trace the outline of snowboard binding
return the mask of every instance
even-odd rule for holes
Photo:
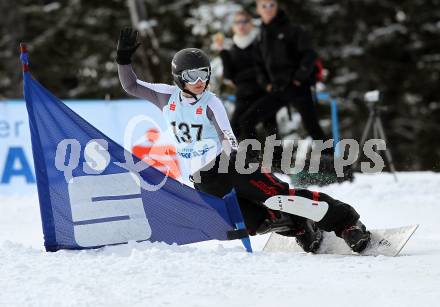
[[[313,221],[298,217],[293,216],[282,212],[272,211],[272,218],[264,221],[257,230],[257,234],[263,234],[271,232],[275,232],[281,235],[296,238],[296,242],[300,245],[305,252],[315,253],[319,248],[323,237],[322,232]]]
[[[358,221],[355,225],[351,225],[344,229],[341,234],[341,237],[354,252],[359,253],[363,251],[368,245],[371,239],[371,235],[369,231],[367,231],[365,226],[362,222]]]

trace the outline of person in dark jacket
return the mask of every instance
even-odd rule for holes
[[[235,110],[231,119],[231,125],[235,133],[239,139],[256,138],[255,124],[248,125],[240,119],[243,113],[249,109],[251,105],[262,97],[266,95],[265,90],[257,83],[256,74],[256,70],[254,60],[253,43],[258,34],[258,30],[253,27],[251,14],[243,9],[235,13],[233,17],[233,46],[228,50],[224,48],[223,40],[223,36],[215,36],[214,43],[215,48],[221,50],[220,55],[223,66],[223,77],[232,83],[235,88],[235,97],[236,95]],[[276,133],[275,126],[275,116],[271,116],[265,120],[264,126],[266,130],[270,130]],[[260,111],[255,109],[251,116],[257,119],[260,117]]]
[[[257,0],[257,12],[263,20],[260,33],[256,40],[254,51],[254,57],[256,65],[257,79],[261,87],[271,94],[263,98],[256,103],[243,114],[242,120],[254,125],[258,122],[252,115],[255,110],[269,118],[285,105],[292,104],[301,115],[304,127],[314,140],[326,140],[327,138],[319,124],[315,108],[311,87],[314,83],[315,63],[317,59],[317,54],[314,50],[309,35],[300,27],[292,24],[283,10],[278,8],[278,3],[274,0]],[[324,154],[331,154],[332,150],[327,150]],[[265,120],[264,117],[257,120]]]

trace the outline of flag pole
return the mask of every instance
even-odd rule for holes
[[[26,43],[22,43],[24,42],[20,43],[20,59],[22,63],[22,69],[23,73],[25,73],[29,71],[29,59],[27,47]]]

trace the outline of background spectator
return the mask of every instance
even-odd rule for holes
[[[233,46],[228,50],[224,48],[224,37],[221,33],[214,36],[214,43],[217,49],[220,50],[220,55],[223,65],[223,76],[226,80],[231,82],[235,90],[236,101],[235,102],[235,109],[231,119],[231,125],[236,135],[239,139],[256,138],[255,124],[248,125],[247,123],[242,121],[241,117],[245,111],[249,109],[254,102],[266,95],[265,91],[257,83],[253,49],[253,43],[258,34],[258,30],[253,27],[251,14],[245,10],[240,10],[234,13],[232,30],[233,32]],[[273,116],[266,120],[266,129],[272,129],[276,124],[276,118]],[[249,115],[257,119],[261,117],[259,109],[253,108],[253,112]]]
[[[282,106],[291,103],[301,115],[303,124],[307,131],[314,140],[323,140],[327,139],[319,124],[312,94],[311,87],[315,82],[314,77],[315,63],[317,59],[317,54],[313,48],[310,38],[306,32],[299,26],[292,24],[283,10],[279,9],[277,1],[272,0],[257,0],[257,12],[262,20],[262,27],[254,48],[258,82],[267,92],[272,94],[271,104],[266,100],[262,100],[250,108],[244,115],[245,120],[251,120],[255,108],[267,117],[273,116]],[[331,154],[333,150],[328,150],[324,153]]]

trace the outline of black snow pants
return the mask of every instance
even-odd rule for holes
[[[259,108],[253,108],[253,104],[261,99],[266,95],[263,93],[258,93],[255,95],[243,97],[237,97],[236,104],[235,102],[236,107],[231,119],[231,126],[235,134],[239,140],[250,139],[257,139],[256,125],[260,122],[260,118],[263,118],[265,120],[262,120],[265,130],[270,132],[270,134],[277,134],[276,117],[276,113],[273,113],[272,116],[267,116],[263,114],[264,110],[260,110]],[[242,121],[242,115],[247,113],[246,117],[250,117],[254,119],[252,123],[248,124]],[[246,112],[250,109],[253,110],[250,112]]]
[[[278,111],[283,107],[290,104],[293,105],[300,114],[302,118],[302,122],[309,135],[315,140],[326,140],[327,138],[319,124],[318,118],[315,107],[316,107],[310,87],[306,86],[296,87],[292,85],[281,91],[276,91],[261,97],[261,98],[253,103],[240,117],[240,124],[247,127],[255,126],[258,122],[263,121],[263,122],[275,116]],[[255,114],[261,115],[256,118]]]
[[[333,198],[326,194],[312,191],[305,189],[290,189],[288,183],[282,181],[270,173],[262,173],[260,167],[256,172],[249,174],[241,174],[236,171],[235,166],[235,159],[231,158],[229,166],[229,171],[226,173],[218,173],[219,154],[215,162],[214,167],[206,171],[202,170],[199,172],[200,176],[200,183],[193,183],[196,189],[221,198],[235,188],[239,204],[247,227],[250,234],[254,234],[264,220],[273,216],[273,212],[263,205],[264,201],[273,196],[278,195],[295,195],[300,196],[318,201],[324,201],[328,203],[329,207],[327,212],[321,221],[317,222],[317,226],[321,229],[328,232],[333,231],[338,235],[350,225],[354,225],[359,218],[359,214],[349,205]],[[301,217],[293,217],[299,221],[305,219]]]

